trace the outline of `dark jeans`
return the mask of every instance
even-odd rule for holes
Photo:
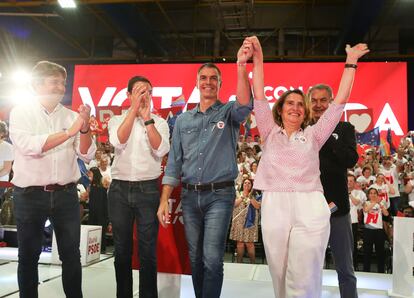
[[[357,281],[354,273],[353,262],[353,252],[354,244],[351,223],[350,214],[340,216],[332,216],[330,220],[330,233],[329,244],[331,248],[335,264],[335,268],[337,272],[340,294],[341,298],[358,298],[357,289]]]
[[[397,197],[391,197],[390,200],[390,211],[392,216],[396,216],[397,212],[398,212],[400,204],[400,198],[399,196]]]
[[[383,229],[370,229],[364,228],[363,235],[364,262],[364,268],[363,268],[365,272],[370,272],[371,261],[371,257],[373,249],[373,245],[375,245],[375,250],[377,258],[377,267],[378,265],[377,273],[385,273],[385,235]]]
[[[185,232],[188,244],[191,264],[193,287],[197,298],[216,298],[220,297],[223,280],[223,263],[227,233],[231,219],[235,197],[235,192],[234,187],[226,187],[228,188],[212,191],[203,191],[199,192],[183,189],[182,194],[182,204]]]
[[[38,297],[38,262],[42,247],[42,242],[45,223],[48,217],[50,219],[54,227],[58,247],[59,257],[62,262],[62,279],[63,287],[66,297],[75,298],[82,297],[81,283],[82,275],[79,246],[80,242],[80,219],[79,204],[76,186],[64,190],[50,192],[46,192],[42,190],[33,190],[29,191],[23,188],[15,187],[14,192],[14,210],[17,226],[19,264],[18,265],[18,281],[20,293],[20,297]]]
[[[353,252],[353,258],[354,270],[358,270],[358,225],[360,224],[356,223],[352,223],[353,243],[354,241]]]
[[[159,201],[160,195],[159,191],[158,180],[154,180],[135,182],[122,181],[113,179],[108,193],[109,211],[109,217],[113,230],[115,264],[115,269],[117,285],[117,298],[132,297],[132,252],[133,226],[135,218],[137,225],[138,244],[140,268],[139,281],[139,297],[157,297],[157,268],[156,249],[158,233],[158,220],[156,215],[159,205]]]

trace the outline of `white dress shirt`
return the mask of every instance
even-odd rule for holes
[[[360,200],[360,202],[358,205],[354,205],[351,199],[349,199],[350,203],[350,210],[351,222],[354,223],[358,223],[358,210],[362,209],[363,204],[367,201],[367,198],[364,192],[361,190],[359,190],[355,189],[351,191],[352,196],[355,198]]]
[[[115,157],[111,167],[112,179],[131,181],[142,181],[155,179],[159,177],[161,173],[161,164],[163,156],[168,153],[170,148],[169,137],[169,128],[167,122],[162,118],[156,115],[152,114],[151,115],[155,122],[155,127],[161,136],[162,139],[159,148],[155,151],[151,146],[147,134],[146,128],[141,118],[135,118],[131,133],[126,143],[121,144],[118,138],[117,130],[127,115],[125,112],[124,114],[112,117],[108,124],[109,138],[110,142],[115,148]]]
[[[93,141],[86,154],[81,154],[80,149],[80,133],[54,148],[42,153],[42,149],[49,135],[61,132],[71,127],[78,115],[77,113],[59,104],[52,113],[48,113],[47,110],[38,102],[36,101],[29,104],[16,106],[11,112],[10,117],[10,135],[14,148],[15,158],[13,166],[14,176],[11,182],[19,187],[36,186],[41,186],[51,184],[60,184],[62,185],[77,181],[80,177],[80,171],[77,162],[77,156],[86,162],[88,162],[93,158],[97,147]]]
[[[393,187],[395,192],[394,194],[390,194],[390,198],[399,197],[400,197],[399,186],[399,176],[396,165],[394,164],[392,164],[390,169],[387,169],[381,165],[380,168],[380,172],[384,174],[384,176],[390,183]]]

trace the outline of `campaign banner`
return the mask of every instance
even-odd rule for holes
[[[196,84],[197,71],[201,64],[136,64],[132,65],[75,65],[72,102],[73,109],[77,110],[78,106],[83,103],[91,105],[94,115],[98,107],[119,106],[129,106],[126,93],[127,82],[132,77],[138,75],[147,77],[153,85],[152,103],[154,110],[159,110],[171,108],[172,103],[178,100],[185,102],[184,110],[199,102],[199,94]],[[397,140],[407,132],[407,62],[360,62],[356,71],[355,81],[349,101],[346,106],[343,119],[352,123],[361,134],[377,126],[385,135],[389,127],[393,135]],[[265,63],[264,67],[265,79],[265,95],[272,106],[284,91],[295,88],[299,88],[306,92],[312,86],[321,82],[332,86],[334,93],[337,92],[344,66],[343,62],[304,62],[302,63]],[[220,101],[225,102],[235,100],[237,80],[237,68],[235,63],[217,63],[221,71],[223,83],[219,95]],[[252,79],[252,65],[248,64],[249,79]]]
[[[136,64],[134,65],[79,65],[75,67],[72,107],[76,111],[80,104],[89,104],[92,108],[92,112],[103,125],[97,126],[96,131],[105,132],[108,115],[116,115],[126,109],[130,104],[127,98],[127,83],[130,78],[138,75],[147,77],[152,82],[152,109],[164,117],[173,119],[177,113],[176,109],[184,111],[193,108],[199,101],[199,92],[196,85],[197,71],[201,64]],[[407,67],[405,62],[359,62],[355,81],[349,102],[345,108],[343,119],[351,122],[361,134],[377,126],[385,135],[389,128],[397,140],[407,132]],[[322,63],[264,63],[265,79],[265,95],[270,105],[274,104],[283,92],[296,88],[306,91],[315,84],[324,83],[331,86],[336,94],[345,63],[333,62]],[[158,267],[159,272],[180,273],[189,273],[190,269],[181,211],[181,202],[178,188],[169,199],[171,222],[167,229],[160,228],[157,247]],[[227,64],[219,64],[223,81],[219,94],[220,101],[225,102],[236,100],[237,68],[235,63]],[[242,126],[242,130],[254,131],[257,123],[252,115]],[[139,268],[137,242],[137,237],[135,233],[134,241],[133,268]],[[248,63],[249,80],[252,78],[252,65]],[[175,106],[176,102],[184,103],[179,108]]]

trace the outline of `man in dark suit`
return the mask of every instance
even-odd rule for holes
[[[349,197],[347,183],[347,169],[353,167],[359,158],[356,149],[355,131],[353,125],[347,122],[339,122],[334,131],[330,137],[321,149],[319,154],[320,162],[321,181],[324,189],[324,194],[332,212],[330,221],[331,227],[329,243],[333,256],[337,273],[341,298],[357,298],[356,279],[354,272],[352,254],[353,250],[353,238],[351,222],[349,213],[350,209]],[[308,92],[312,113],[312,119],[315,124],[330,105],[333,99],[332,89],[327,85],[319,84],[312,87]]]

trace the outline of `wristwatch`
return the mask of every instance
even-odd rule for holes
[[[145,127],[146,126],[150,125],[151,124],[155,124],[155,123],[154,119],[151,119],[144,122]]]

